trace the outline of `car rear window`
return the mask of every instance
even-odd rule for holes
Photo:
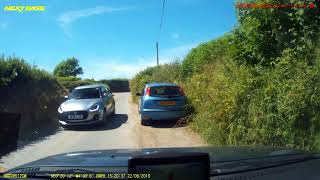
[[[179,87],[175,86],[159,86],[155,87],[151,87],[151,91],[150,96],[179,96],[181,95]]]

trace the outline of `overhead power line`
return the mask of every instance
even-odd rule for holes
[[[161,15],[160,24],[158,38],[158,42],[159,40],[160,35],[162,28],[163,20],[165,5],[165,0],[163,0],[162,8]]]
[[[163,0],[161,15],[160,24],[159,31],[156,43],[157,58],[157,67],[159,64],[159,48],[158,50],[159,46],[159,41],[160,35],[162,28],[163,20],[165,5],[165,0]]]

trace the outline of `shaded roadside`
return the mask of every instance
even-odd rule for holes
[[[20,119],[8,118],[3,118],[4,116],[2,112],[2,123],[3,123],[0,129],[1,129],[1,140],[0,157],[4,156],[11,152],[42,140],[51,135],[53,135],[62,130],[58,125],[59,124],[55,123],[45,124],[40,126],[27,129],[22,129],[20,126]]]

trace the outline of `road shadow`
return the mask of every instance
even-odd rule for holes
[[[178,119],[173,119],[175,120],[170,119],[169,120],[153,121],[150,126],[154,128],[177,128],[184,127],[187,125],[185,124],[180,124]]]
[[[65,128],[64,128],[65,130],[74,131],[102,131],[116,129],[120,127],[120,126],[128,121],[128,115],[126,114],[115,114],[115,115],[111,117],[106,117],[108,118],[107,122],[102,125],[89,125],[73,126]]]
[[[29,133],[25,136],[20,136],[19,141],[20,141],[20,145],[19,149],[22,146],[29,145],[27,144],[38,142],[46,139],[50,136],[54,135],[62,131],[63,129],[57,124],[53,124],[49,126],[38,127],[40,128],[35,129],[30,133]]]
[[[16,150],[22,149],[26,146],[30,145],[35,144],[48,138],[49,137],[58,133],[64,129],[60,128],[57,124],[51,124],[49,125],[43,126],[27,130],[21,129],[20,130],[19,134],[20,134],[15,146],[7,145],[2,147],[0,151],[0,158]]]

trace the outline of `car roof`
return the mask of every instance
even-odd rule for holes
[[[177,84],[173,83],[149,83],[145,85],[149,87],[164,86],[179,86]]]
[[[81,89],[92,88],[107,87],[105,84],[94,84],[90,85],[85,85],[76,87],[75,89]]]

